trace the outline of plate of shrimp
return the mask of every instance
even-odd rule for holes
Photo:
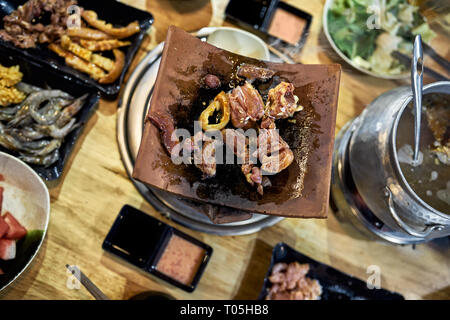
[[[61,78],[53,72],[44,70],[30,62],[4,54],[0,51],[0,150],[8,153],[18,158],[31,166],[44,180],[55,180],[61,175],[66,161],[85,123],[99,99],[99,94],[77,81]]]

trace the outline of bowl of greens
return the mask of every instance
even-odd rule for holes
[[[8,154],[0,152],[0,292],[11,285],[24,272],[34,259],[43,243],[48,226],[50,213],[50,198],[48,190],[41,178],[26,164],[20,160]]]
[[[406,0],[327,0],[324,8],[323,17],[324,32],[331,45],[340,57],[355,68],[365,73],[376,77],[388,79],[401,79],[409,77],[409,66],[404,65],[393,56],[396,51],[406,55],[411,56],[415,34],[420,34],[424,42],[429,43],[436,35],[429,26],[425,17],[420,14],[419,7],[412,5]]]

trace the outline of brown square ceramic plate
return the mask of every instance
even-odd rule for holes
[[[323,218],[327,217],[331,168],[332,148],[334,141],[334,135],[340,73],[340,65],[317,65],[281,64],[262,61],[244,57],[225,51],[204,42],[175,27],[170,27],[168,33],[152,98],[149,114],[161,114],[170,116],[173,120],[176,128],[184,128],[193,132],[193,124],[205,108],[202,102],[211,100],[215,94],[208,97],[208,90],[201,89],[201,80],[207,74],[217,74],[225,86],[236,78],[236,71],[239,65],[246,63],[268,68],[276,72],[272,80],[256,88],[261,92],[267,91],[274,81],[285,81],[293,83],[300,103],[304,106],[304,110],[294,114],[295,122],[286,120],[277,120],[277,126],[283,139],[288,143],[294,154],[295,160],[289,167],[271,178],[272,186],[264,189],[264,196],[259,195],[254,188],[247,183],[239,165],[218,165],[216,176],[212,178],[202,179],[202,173],[193,165],[175,165],[161,142],[160,130],[149,121],[146,121],[142,140],[134,168],[133,177],[147,184],[178,195],[195,200],[252,212],[293,217]]]

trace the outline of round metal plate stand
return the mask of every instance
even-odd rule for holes
[[[117,135],[121,157],[130,178],[138,190],[151,205],[163,215],[182,225],[195,230],[218,235],[240,235],[253,233],[275,224],[283,219],[282,217],[254,214],[251,219],[243,221],[225,224],[214,224],[202,213],[197,210],[195,204],[164,191],[150,187],[131,178],[134,164],[140,143],[144,126],[144,120],[148,110],[164,44],[162,42],[144,58],[135,69],[127,83],[119,102],[117,129]]]

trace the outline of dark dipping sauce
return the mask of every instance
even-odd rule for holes
[[[167,244],[161,257],[156,265],[156,270],[168,276],[185,285],[190,285],[193,281],[205,257],[206,253],[204,249],[179,236],[173,234]]]

